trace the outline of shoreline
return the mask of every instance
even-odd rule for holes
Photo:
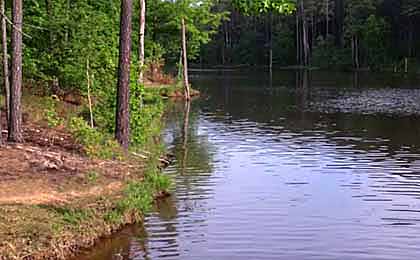
[[[43,97],[29,96],[25,107],[24,122],[25,144],[7,144],[0,148],[0,163],[7,166],[0,170],[0,187],[4,188],[0,193],[0,260],[19,259],[68,259],[94,246],[96,242],[111,235],[128,225],[143,222],[143,213],[147,212],[156,200],[169,195],[167,191],[171,183],[167,176],[161,174],[161,169],[168,165],[170,160],[161,157],[164,153],[159,136],[161,132],[161,116],[154,118],[151,124],[147,125],[148,143],[122,156],[118,152],[110,158],[93,158],[84,152],[93,147],[86,147],[78,142],[73,133],[61,125],[53,127],[47,126],[43,114],[46,107],[31,107],[35,99],[42,101]],[[67,104],[58,104],[64,106],[65,112],[68,112]],[[28,114],[35,114],[30,120]],[[95,148],[101,150],[101,145]],[[107,151],[110,147],[103,147]]]

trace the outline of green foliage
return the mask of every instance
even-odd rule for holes
[[[370,15],[366,21],[362,33],[362,38],[367,50],[368,56],[368,64],[371,68],[376,69],[382,66],[391,62],[387,59],[388,55],[390,46],[387,40],[390,32],[390,27],[384,18],[378,17],[374,15]]]
[[[71,119],[69,126],[69,130],[79,143],[81,143],[84,147],[86,154],[91,157],[96,158],[108,159],[113,158],[121,158],[122,152],[120,147],[117,142],[113,139],[111,135],[90,127],[84,119],[79,117],[76,117]]]
[[[61,124],[63,123],[63,122],[62,118],[59,117],[57,111],[57,102],[54,98],[50,97],[46,98],[45,97],[45,102],[44,115],[45,119],[47,122],[49,127],[56,127]]]
[[[253,15],[262,13],[273,12],[282,14],[285,13],[291,13],[296,10],[296,5],[295,1],[291,0],[232,0],[233,4],[241,11],[248,15]]]
[[[88,172],[86,176],[86,180],[90,183],[96,183],[100,175],[95,171],[92,170]]]
[[[216,33],[221,20],[225,18],[227,13],[223,11],[215,11],[214,6],[216,1],[210,0],[177,0],[173,1],[148,1],[147,27],[154,32],[146,35],[146,55],[149,57],[157,57],[162,56],[167,60],[174,64],[178,62],[181,43],[180,35],[181,25],[181,19],[184,18],[186,22],[188,37],[188,42],[187,46],[189,59],[194,59],[198,56],[201,46],[207,43],[211,40],[211,36]]]
[[[355,35],[361,35],[364,28],[366,19],[375,11],[377,6],[378,2],[377,0],[353,0],[351,1],[346,1],[345,30],[348,37]]]
[[[275,64],[285,65],[286,66],[290,64],[294,64],[295,60],[294,31],[284,23],[280,23],[275,25],[273,29],[273,50],[275,50],[273,53],[273,59]]]
[[[90,1],[86,0],[76,1],[59,0],[55,1],[41,1],[29,0],[25,5],[25,22],[32,27],[25,27],[26,32],[31,35],[32,39],[25,39],[24,63],[26,75],[33,78],[49,81],[57,77],[62,87],[84,89],[86,62],[86,58],[90,60],[92,71],[101,86],[108,86],[114,84],[118,53],[118,41],[119,17],[114,13],[118,13],[119,7],[118,1]]]
[[[317,67],[324,68],[340,68],[342,69],[350,67],[352,63],[351,58],[351,53],[349,49],[344,49],[336,47],[332,39],[325,40],[323,37],[318,38],[313,50],[312,57],[312,65]]]
[[[150,210],[154,200],[156,194],[161,191],[165,191],[170,188],[171,184],[169,177],[159,173],[154,170],[146,171],[143,181],[139,182],[135,181],[128,183],[124,191],[124,199],[118,203],[118,212],[136,212],[139,214],[144,214]]]

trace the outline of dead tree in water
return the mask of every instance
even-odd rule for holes
[[[190,93],[190,89],[188,77],[188,63],[187,52],[186,33],[186,29],[185,20],[183,17],[181,21],[182,37],[182,48],[183,62],[183,66],[184,90],[184,95],[186,100],[190,100],[191,96]]]
[[[128,150],[130,134],[130,114],[129,110],[130,80],[130,58],[131,48],[132,16],[132,0],[122,0],[121,4],[120,23],[119,63],[118,76],[117,99],[116,121],[115,136],[117,140],[124,149]]]

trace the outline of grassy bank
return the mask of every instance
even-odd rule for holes
[[[154,91],[146,90],[147,102],[143,105],[141,114],[133,116],[142,117],[141,121],[136,122],[136,129],[141,129],[141,133],[133,134],[137,141],[128,153],[123,153],[113,139],[109,132],[89,127],[83,116],[86,107],[71,105],[49,97],[25,96],[24,101],[24,130],[25,144],[8,144],[0,149],[0,162],[2,166],[0,173],[0,259],[64,259],[75,254],[82,249],[90,247],[100,238],[111,234],[125,225],[141,221],[144,213],[149,210],[156,198],[165,195],[170,185],[170,180],[160,172],[163,149],[159,139],[162,126],[161,118],[164,106],[159,95]]]

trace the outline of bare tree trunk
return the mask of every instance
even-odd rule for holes
[[[344,39],[343,34],[344,14],[344,1],[342,0],[334,0],[334,5],[335,11],[334,9],[335,23],[335,32],[336,38],[335,36],[336,45],[341,48],[343,45]]]
[[[1,19],[2,41],[3,73],[3,80],[5,96],[6,119],[6,122],[9,122],[10,114],[10,93],[9,72],[8,56],[7,37],[7,28],[6,19],[3,15]],[[0,0],[0,9],[1,13],[5,15],[5,0]]]
[[[300,48],[300,39],[299,20],[299,7],[297,7],[296,16],[296,52],[297,64],[300,65],[301,63],[301,58],[300,60],[301,55]]]
[[[308,37],[307,24],[305,20],[303,22],[303,41],[304,61],[304,65],[307,66],[309,65],[309,50]]]
[[[178,69],[177,78],[179,80],[181,80],[183,76],[183,52],[181,47],[180,53],[178,65]]]
[[[130,81],[130,55],[131,51],[132,13],[132,0],[121,0],[120,26],[119,59],[117,98],[116,122],[115,135],[117,140],[124,149],[128,150],[130,134],[130,113],[129,109]]]
[[[352,35],[351,40],[352,57],[353,66],[354,68],[356,67],[355,56],[355,46],[354,35]]]
[[[270,72],[272,72],[273,64],[273,29],[273,16],[271,12],[270,11],[269,18],[269,68]]]
[[[188,65],[187,52],[186,33],[185,19],[183,17],[181,21],[182,29],[182,41],[183,65],[184,79],[184,83],[185,93],[184,91],[185,98],[186,100],[190,100],[191,96],[190,93],[190,89],[188,75]]]
[[[357,70],[359,67],[360,69],[359,54],[359,40],[357,36],[355,36],[355,62]]]
[[[144,82],[144,75],[145,55],[144,51],[145,47],[144,45],[145,35],[145,29],[146,9],[146,1],[144,0],[139,0],[140,6],[139,27],[139,75],[138,82],[141,84],[145,83]]]
[[[326,2],[326,12],[325,16],[326,24],[326,35],[325,39],[327,39],[329,32],[329,0],[325,0]]]
[[[314,44],[315,46],[315,19],[313,13],[311,16],[311,52],[313,49]]]
[[[356,35],[354,35],[353,34],[351,43],[352,51],[353,64],[356,69],[359,69],[360,66],[359,61],[359,52],[358,39]]]
[[[309,65],[309,52],[308,39],[307,28],[307,24],[306,19],[304,6],[303,1],[301,1],[301,5],[302,21],[302,25],[303,43],[303,48],[304,60],[303,62],[305,66]]]
[[[228,27],[225,21],[222,22],[223,28],[223,38],[222,42],[221,53],[222,65],[225,65],[225,54],[226,48],[228,44],[229,40],[228,31]]]
[[[22,35],[23,7],[22,0],[13,0],[12,7],[12,21],[14,25],[12,28],[11,47],[12,47],[11,76],[10,110],[10,116],[8,137],[9,141],[18,143],[23,141],[22,130],[22,115],[21,106],[22,84]]]

